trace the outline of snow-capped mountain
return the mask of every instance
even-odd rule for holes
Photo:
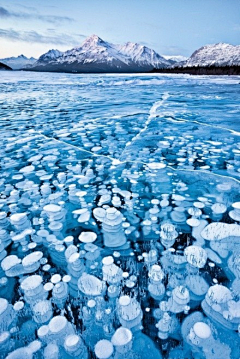
[[[92,35],[83,42],[81,46],[72,49],[60,54],[56,57],[52,57],[48,58],[48,53],[42,55],[35,64],[28,69],[36,71],[45,71],[84,72],[139,72],[150,71],[157,67],[158,68],[163,68],[169,66],[171,63],[159,55],[154,51],[144,46],[138,44],[128,43],[122,46],[120,45],[116,45],[106,42],[96,35]],[[46,62],[42,60],[46,58]]]
[[[163,57],[167,60],[173,62],[171,63],[176,63],[180,62],[185,61],[189,58],[188,57],[180,55],[163,55]]]
[[[217,43],[219,44],[207,45],[202,47],[195,51],[188,60],[185,61],[183,65],[185,67],[194,67],[199,66],[203,67],[210,66],[231,66],[235,65],[240,66],[240,45],[234,46],[229,44],[223,43]]]
[[[42,55],[41,55],[37,61],[40,62],[47,63],[47,62],[55,60],[61,56],[62,56],[63,52],[60,51],[56,49],[52,49],[50,50],[46,53]],[[35,61],[36,63],[36,60]]]
[[[152,66],[152,65],[156,68],[160,68],[165,67],[169,65],[169,61],[165,59],[165,58],[161,56],[153,50],[145,46],[135,43],[128,42],[122,46],[120,45],[115,46],[119,51],[121,53],[125,55],[126,56],[130,57],[131,60],[138,64],[142,66],[147,65]]]
[[[95,63],[109,63],[110,65],[116,61],[128,65],[129,62],[127,58],[118,51],[114,46],[109,43],[104,41],[96,35],[93,35],[85,40],[80,47],[76,47],[63,53],[62,57],[58,59],[58,63],[74,63],[76,62],[84,64]]]
[[[23,55],[19,55],[18,57],[12,57],[0,59],[0,61],[15,70],[16,70],[20,69],[29,65],[32,65],[35,61],[36,63],[36,59],[32,57],[31,58],[27,58],[27,57]]]

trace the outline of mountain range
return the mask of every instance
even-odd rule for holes
[[[83,42],[81,46],[72,48],[63,53],[57,50],[51,50],[44,54],[33,64],[27,67],[28,70],[40,71],[71,72],[90,72],[94,73],[111,72],[147,72],[152,70],[155,68],[165,68],[171,65],[171,62],[167,60],[148,47],[135,43],[129,42],[123,45],[116,45],[105,41],[96,35],[92,35]]]
[[[184,67],[209,66],[240,66],[240,45],[234,46],[229,44],[223,43],[217,43],[219,44],[207,45],[202,47],[197,50],[186,60],[178,64]]]
[[[219,67],[240,66],[240,45],[234,46],[229,44],[221,43],[204,46],[197,50],[188,58],[181,56],[162,56],[153,50],[141,44],[129,42],[123,45],[116,45],[105,41],[96,35],[91,35],[80,45],[64,52],[54,49],[50,50],[42,55],[37,59],[32,57],[28,58],[23,55],[2,59],[0,61],[15,70],[20,69],[31,71],[41,71],[87,73],[141,72],[158,71],[163,72],[167,69],[167,72],[182,72],[186,69],[198,67]]]
[[[18,57],[12,57],[1,59],[0,60],[1,62],[15,70],[17,70],[23,68],[36,62],[38,60],[32,57],[30,59],[23,55],[19,55]]]

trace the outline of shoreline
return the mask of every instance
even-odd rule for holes
[[[45,70],[43,71],[31,69],[26,69],[12,70],[14,71],[35,72],[58,73],[81,74],[151,74],[155,73],[168,74],[178,74],[201,75],[209,75],[220,76],[224,75],[231,76],[240,76],[240,66],[203,66],[201,67],[184,67],[186,68],[181,67],[169,68],[158,69],[154,69],[147,71],[128,71],[130,72],[122,71],[82,71],[67,71],[55,70],[57,71],[49,70]]]

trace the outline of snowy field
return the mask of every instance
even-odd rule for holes
[[[0,358],[94,358],[137,359],[180,358],[236,359],[240,357],[240,145],[240,77],[143,74],[135,75],[91,75],[17,72],[1,72],[0,85],[0,262]]]

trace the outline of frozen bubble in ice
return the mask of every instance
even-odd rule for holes
[[[164,277],[164,273],[159,265],[152,265],[149,271],[148,275],[150,279],[154,282],[156,282],[161,281]]]
[[[87,302],[87,306],[90,308],[94,308],[96,305],[96,301],[92,299]]]
[[[80,253],[76,252],[73,253],[69,256],[68,261],[70,264],[75,262],[76,261],[80,258]]]
[[[14,225],[19,225],[25,222],[25,221],[27,217],[27,213],[15,213],[10,216],[10,222]]]
[[[210,326],[203,322],[198,322],[194,324],[193,328],[194,332],[198,338],[205,339],[209,338],[211,335],[211,331]]]
[[[9,331],[5,331],[1,333],[0,336],[0,347],[4,346],[4,344],[6,344],[9,339],[11,334],[10,333]]]
[[[122,306],[128,306],[130,304],[131,300],[129,296],[125,295],[126,296],[121,296],[119,299],[119,304]]]
[[[94,217],[98,220],[102,222],[105,219],[106,213],[105,209],[98,207],[93,210]]]
[[[42,268],[42,269],[44,272],[48,272],[51,268],[51,265],[47,264],[45,264]]]
[[[115,346],[122,346],[127,345],[130,341],[131,343],[132,337],[132,333],[129,329],[124,327],[121,327],[117,329],[111,339],[112,344]]]
[[[185,197],[181,195],[175,194],[173,194],[172,197],[173,200],[181,202],[185,200]]]
[[[6,257],[2,260],[1,265],[1,266],[4,271],[7,271],[21,263],[21,260],[15,255],[10,255]]]
[[[46,205],[43,207],[44,211],[51,213],[56,213],[60,211],[61,211],[61,207],[57,205],[53,204],[49,204],[47,205]]]
[[[232,224],[220,222],[213,222],[206,226],[201,233],[201,235],[205,240],[214,241],[220,241],[224,239],[229,239],[233,237],[240,237],[240,225],[236,224]]]
[[[31,253],[30,254],[23,258],[22,263],[25,268],[27,268],[31,267],[35,264],[40,261],[40,260],[43,256],[43,253],[40,251],[36,251]],[[40,266],[40,263],[39,264]]]
[[[111,256],[106,256],[108,257],[104,257],[102,260],[103,265],[109,266],[110,265],[114,263],[113,257]]]
[[[190,218],[186,221],[189,226],[192,227],[196,227],[200,225],[200,221],[196,218],[192,218],[194,217]]]
[[[21,232],[16,235],[15,234],[12,238],[13,242],[21,242],[24,238],[25,240],[25,237],[32,234],[33,233],[33,229],[28,228]]]
[[[54,284],[56,284],[60,282],[61,280],[61,275],[59,274],[54,274],[51,278],[51,282]]]
[[[165,223],[161,225],[160,239],[162,244],[167,248],[171,247],[175,242],[176,237],[177,239],[178,234],[176,230],[174,225],[170,223]]]
[[[95,241],[96,241],[97,237],[96,233],[92,232],[88,231],[90,232],[82,232],[79,236],[79,241],[81,241],[83,243],[91,243]]]
[[[52,290],[54,286],[53,284],[54,283],[48,282],[44,284],[44,290],[47,291],[47,292]]]
[[[42,282],[42,277],[39,275],[33,275],[24,279],[21,283],[21,289],[24,291],[29,291],[33,290],[39,286]]]
[[[94,350],[95,354],[98,359],[107,359],[111,357],[113,353],[114,349],[113,344],[109,341],[105,339],[101,339],[103,340],[98,341],[96,345],[95,346]]]
[[[52,316],[52,305],[50,301],[46,300],[43,300],[39,301],[35,304],[34,304],[32,308],[34,319],[37,323],[45,323],[50,320],[50,319]]]
[[[64,238],[64,243],[68,246],[72,244],[73,244],[74,237],[72,236],[68,236]]]
[[[24,302],[23,301],[19,301],[15,303],[13,307],[15,311],[19,311],[23,309],[24,307]]]
[[[71,276],[69,275],[65,275],[64,277],[63,275],[62,281],[66,283],[70,282],[71,280]]]
[[[150,162],[152,163],[148,163],[147,166],[152,170],[160,170],[166,168],[166,164],[159,162]]]
[[[59,316],[61,315],[53,317],[49,323],[49,330],[54,334],[60,333],[62,331],[66,328],[68,322],[66,318],[63,316]]]
[[[28,350],[29,349],[33,352],[31,353],[35,353],[40,350],[42,345],[41,342],[42,341],[36,340],[32,341],[28,346]]]
[[[229,216],[234,220],[240,222],[240,202],[235,202],[232,204],[232,208],[233,206],[234,210],[232,210],[229,212]]]
[[[31,350],[30,349],[26,347],[21,347],[23,348],[19,348],[10,353],[6,358],[7,359],[31,359],[33,358],[33,354]]]
[[[195,267],[199,268],[203,268],[206,263],[207,259],[207,254],[205,250],[202,247],[196,246],[193,245],[186,248],[185,247],[184,254],[188,263]]]
[[[37,334],[40,339],[42,339],[48,335],[49,331],[49,326],[47,325],[43,325],[37,330]]]
[[[201,209],[202,209],[206,206],[205,205],[204,203],[199,201],[196,201],[193,203],[194,207]]]
[[[94,276],[86,273],[83,273],[81,277],[79,278],[78,283],[78,289],[83,293],[86,295],[93,296],[99,296],[103,294],[105,292],[106,288],[105,283],[101,281],[101,280]]]
[[[232,295],[230,290],[226,287],[222,285],[217,284],[215,285],[210,287],[205,298],[207,303],[211,306],[212,306],[215,304],[220,304],[225,303],[232,299]]]
[[[25,174],[25,175],[31,173],[35,170],[35,166],[31,165],[27,166],[26,166],[20,169],[19,172]]]
[[[69,353],[73,353],[82,345],[82,341],[80,337],[78,335],[74,334],[71,334],[67,336],[65,340],[64,345],[65,350]]]
[[[216,203],[212,205],[211,208],[213,212],[213,213],[217,214],[221,214],[225,213],[227,209],[226,205],[225,205],[222,203]]]

